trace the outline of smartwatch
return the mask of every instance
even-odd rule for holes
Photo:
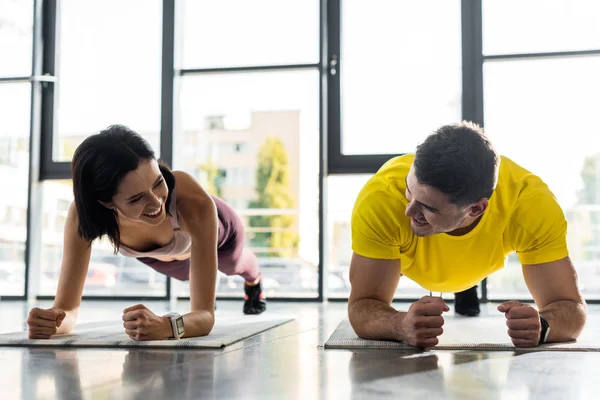
[[[538,345],[540,345],[546,343],[550,329],[549,325],[545,318],[544,317],[540,315],[540,321],[541,325],[540,338]]]
[[[171,324],[173,336],[170,338],[179,339],[185,334],[183,317],[179,314],[174,312],[170,312],[164,316],[169,317]]]

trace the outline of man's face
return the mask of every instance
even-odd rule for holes
[[[417,179],[412,167],[406,178],[406,197],[408,202],[405,213],[411,220],[410,224],[413,232],[418,236],[428,236],[439,233],[448,233],[464,227],[463,225],[469,216],[469,206],[458,207],[457,205],[450,202],[448,196],[433,187],[426,185],[421,185]]]

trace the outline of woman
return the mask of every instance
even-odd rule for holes
[[[30,311],[28,322],[30,338],[40,339],[71,332],[74,328],[90,259],[92,242],[107,235],[117,252],[137,259],[159,272],[176,279],[190,281],[191,311],[183,316],[157,316],[141,304],[125,309],[123,317],[125,331],[133,340],[156,340],[177,337],[176,320],[183,323],[185,336],[191,337],[207,335],[213,329],[216,277],[217,269],[229,275],[237,274],[245,279],[245,296],[243,310],[245,314],[259,314],[267,309],[262,293],[260,274],[256,256],[244,246],[245,236],[243,224],[232,208],[220,199],[210,195],[189,175],[180,171],[172,171],[166,166],[157,162],[153,150],[141,136],[124,126],[114,125],[101,132],[86,139],[76,150],[72,162],[74,201],[70,208],[65,226],[64,253],[56,298],[52,308],[44,310],[35,307]]]

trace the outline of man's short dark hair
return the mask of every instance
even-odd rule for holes
[[[495,188],[497,183],[500,158],[491,142],[480,126],[471,122],[465,121],[456,124],[443,126],[426,138],[424,142],[418,146],[413,165],[416,177],[420,184],[432,186],[449,196],[451,202],[457,205],[465,205],[473,203],[482,198],[490,198]]]

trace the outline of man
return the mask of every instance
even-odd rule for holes
[[[499,156],[482,129],[473,123],[465,122],[441,127],[417,147],[416,153],[390,159],[366,184],[357,197],[352,214],[352,242],[353,254],[350,267],[351,291],[348,308],[350,322],[358,336],[369,339],[400,340],[417,347],[431,347],[436,345],[444,322],[442,313],[450,310],[441,298],[426,296],[411,305],[407,312],[399,312],[390,306],[400,278],[405,275],[426,289],[435,292],[461,292],[467,290],[495,271],[504,267],[505,257],[515,251],[519,256],[525,281],[538,309],[515,301],[503,302],[497,309],[506,315],[509,336],[516,347],[532,347],[547,342],[569,341],[578,337],[585,324],[587,309],[578,287],[576,272],[569,258],[566,243],[567,222],[554,196],[543,181],[508,158]]]

